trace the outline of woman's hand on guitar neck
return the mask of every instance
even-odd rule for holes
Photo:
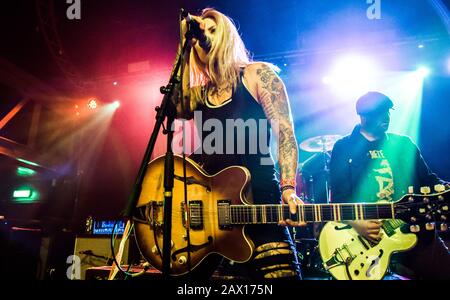
[[[282,202],[289,205],[290,212],[293,214],[296,214],[298,205],[304,204],[302,200],[297,196],[295,190],[293,189],[288,189],[283,191],[282,196]],[[288,219],[284,221],[280,221],[278,224],[282,226],[287,226],[285,225],[294,226],[306,226],[306,222],[295,222],[289,219]]]
[[[382,236],[382,231],[380,230],[382,226],[382,222],[375,220],[361,220],[357,221],[354,221],[348,222],[354,229],[357,233],[373,243],[377,243],[381,240]]]

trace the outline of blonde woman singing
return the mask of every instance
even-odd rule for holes
[[[198,132],[204,147],[195,160],[211,175],[229,166],[236,165],[246,166],[251,174],[251,191],[254,204],[276,204],[282,201],[290,206],[290,210],[295,213],[296,205],[302,203],[295,193],[298,152],[288,98],[284,84],[275,71],[277,67],[261,62],[252,62],[241,38],[231,19],[214,9],[204,9],[201,16],[194,16],[207,42],[192,38],[187,51],[183,75],[183,101],[177,102],[177,112],[179,117],[192,118],[195,113],[201,113],[201,120],[196,120]],[[252,277],[258,279],[277,278],[300,279],[301,275],[295,248],[286,226],[257,225],[253,227],[249,225],[245,230],[255,244],[254,256],[246,266]],[[278,177],[269,149],[270,134],[277,139],[277,153],[280,173]],[[221,121],[222,141],[213,140],[207,136],[219,128],[204,125],[209,120]],[[256,124],[242,128],[226,126],[230,120],[236,124]],[[297,226],[302,225],[287,219],[279,224]],[[182,23],[183,31],[186,32],[186,24]],[[206,145],[209,140],[211,145]]]

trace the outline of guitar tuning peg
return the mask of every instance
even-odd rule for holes
[[[441,215],[441,220],[446,221],[447,219],[448,218],[444,215]]]
[[[442,184],[436,184],[434,187],[435,192],[440,193],[440,192],[444,192],[445,190],[445,186]]]
[[[413,233],[418,233],[420,230],[420,226],[418,225],[411,225],[410,227],[410,231]]]
[[[413,194],[414,192],[414,186],[409,186],[408,188],[408,192],[409,194]]]
[[[423,194],[425,194],[425,195],[430,193],[431,191],[430,187],[426,186],[424,186],[420,188],[420,192]]]
[[[445,232],[446,231],[448,230],[448,225],[445,223],[441,223],[440,226],[440,230]]]
[[[426,223],[425,227],[427,231],[430,231],[435,229],[435,224],[433,223]]]

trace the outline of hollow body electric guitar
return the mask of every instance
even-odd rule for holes
[[[170,274],[174,276],[183,275],[196,268],[208,255],[217,254],[236,262],[247,262],[252,256],[254,245],[245,232],[245,225],[268,224],[276,224],[281,220],[291,219],[295,221],[312,222],[376,219],[401,219],[409,223],[417,224],[429,222],[427,215],[436,218],[438,213],[448,217],[448,200],[443,196],[445,192],[424,197],[420,195],[407,195],[397,202],[388,204],[361,204],[299,205],[296,214],[291,214],[288,205],[252,205],[250,186],[250,173],[246,168],[238,166],[228,167],[214,175],[209,175],[189,158],[186,163],[186,174],[188,205],[185,205],[184,194],[183,162],[181,156],[174,156],[174,171],[175,175],[172,204],[171,261]],[[164,157],[160,157],[149,163],[144,180],[141,193],[133,213],[133,219],[137,243],[142,254],[152,266],[160,270],[162,269],[163,222],[164,180]]]
[[[383,220],[381,230],[383,234],[379,243],[374,243],[361,236],[353,229],[351,225],[335,222],[328,222],[323,228],[320,234],[319,241],[319,249],[325,269],[329,271],[334,278],[340,280],[381,280],[385,275],[389,265],[391,255],[396,252],[406,251],[412,249],[417,242],[417,236],[413,233],[403,233],[402,231],[406,224],[400,220]]]

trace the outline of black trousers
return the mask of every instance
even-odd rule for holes
[[[391,270],[396,273],[411,279],[438,280],[450,280],[450,253],[443,241],[436,232],[434,233],[418,234],[418,244],[410,251],[394,254],[391,261]]]
[[[246,232],[253,242],[255,246],[255,250],[252,258],[245,266],[250,277],[255,279],[264,280],[269,279],[298,280],[302,279],[300,267],[298,260],[296,248],[293,242],[287,227],[283,227],[276,225],[247,225]]]

